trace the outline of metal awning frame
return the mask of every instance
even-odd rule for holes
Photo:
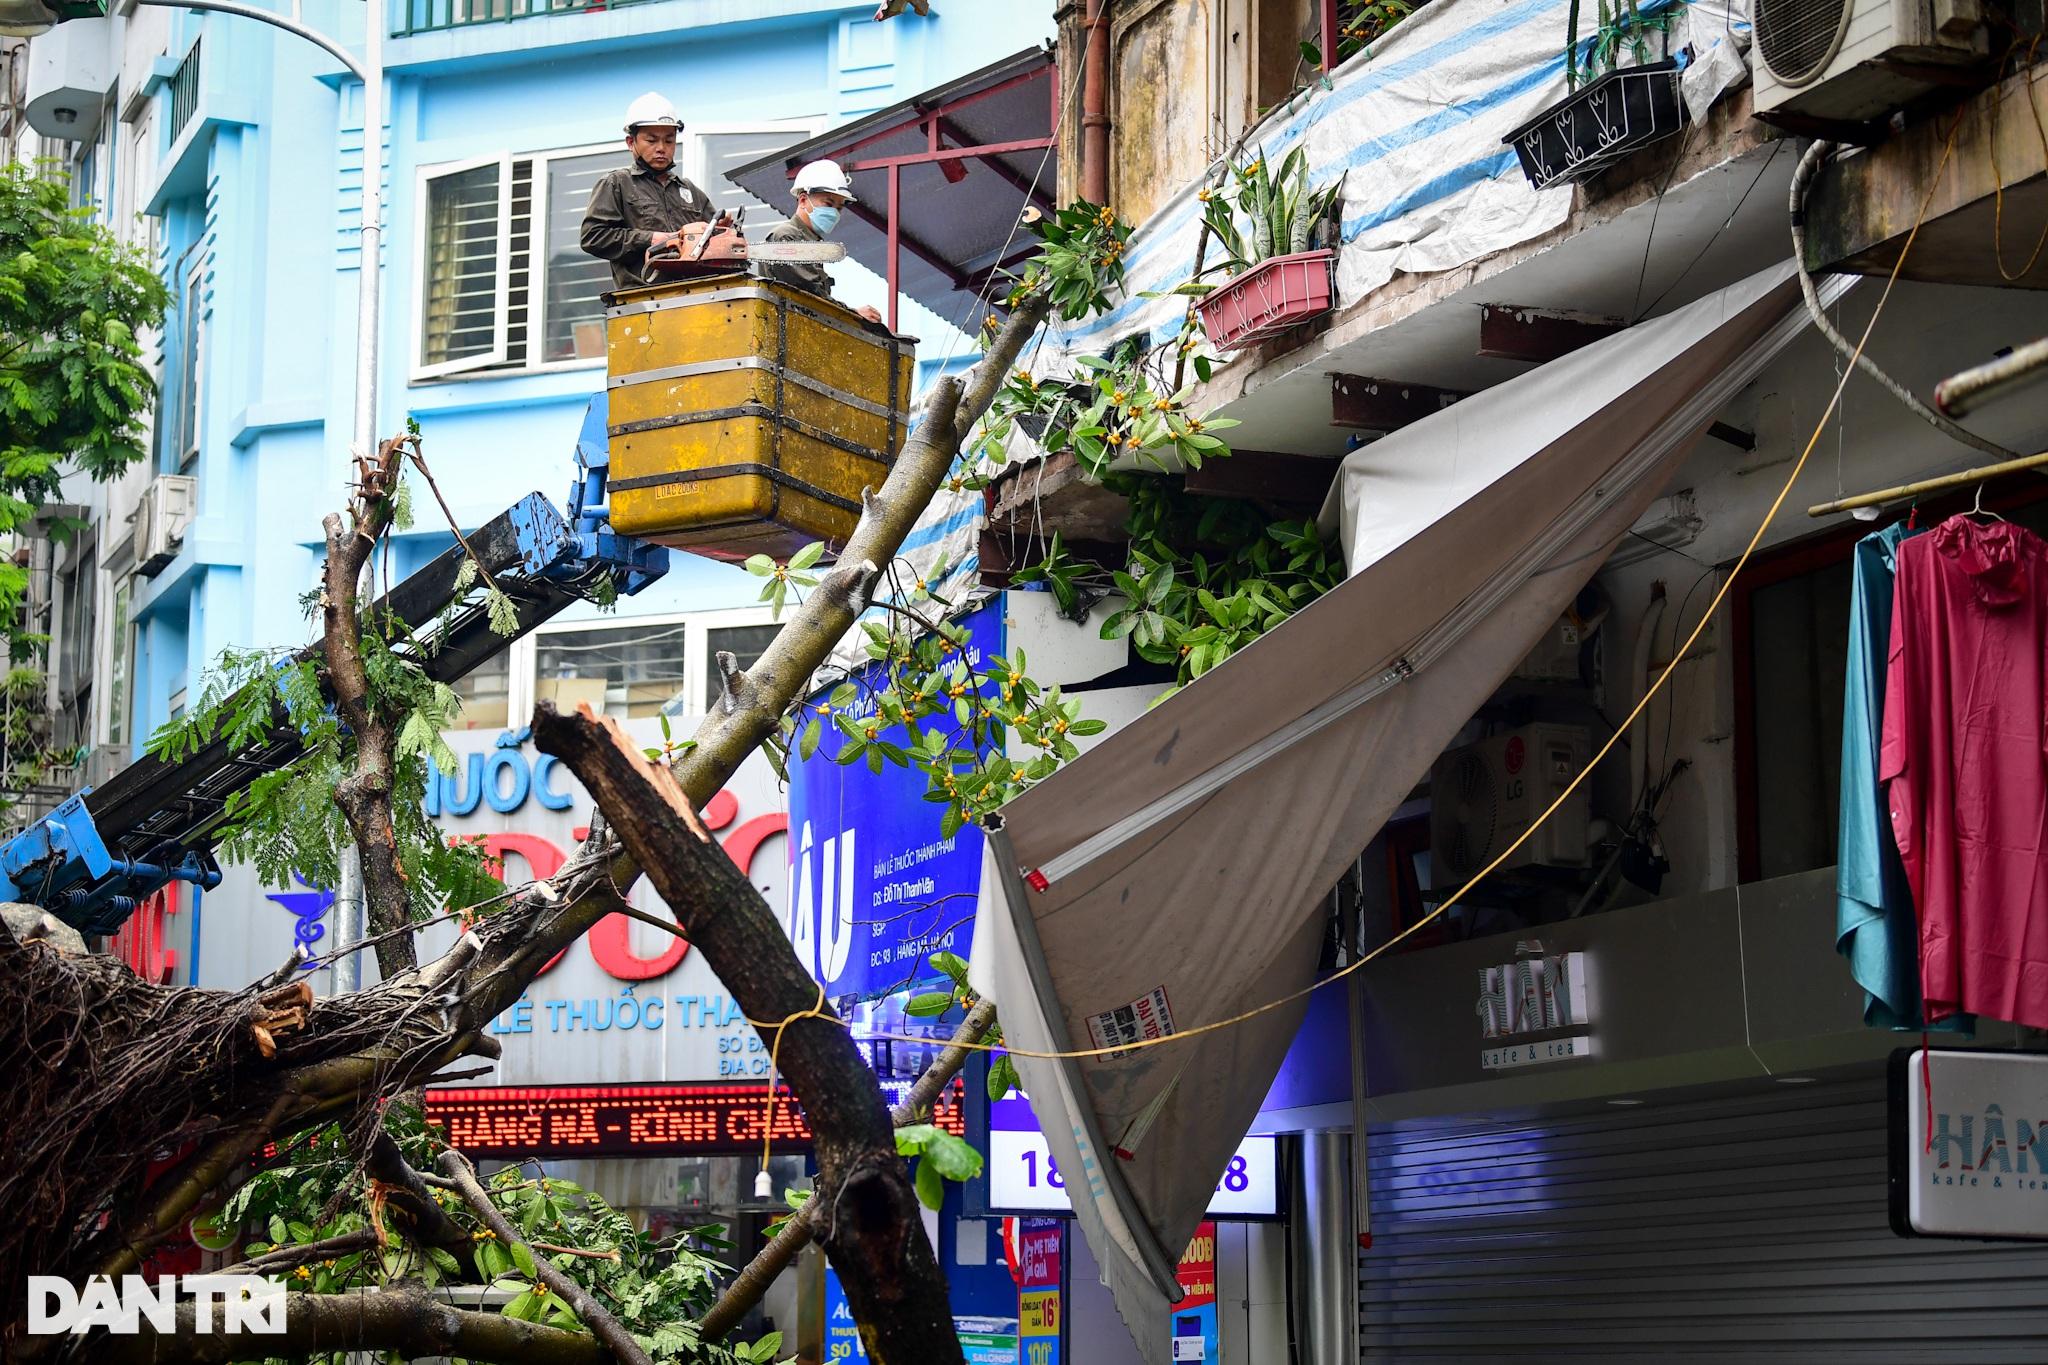
[[[921,239],[900,230],[901,178],[904,167],[936,164],[950,181],[958,178],[957,164],[970,159],[981,162],[1049,215],[1055,206],[1050,187],[1036,185],[999,159],[1004,155],[1057,148],[1061,90],[1057,64],[1048,57],[1044,64],[964,95],[928,102],[914,100],[905,116],[846,143],[806,153],[805,160],[832,159],[847,172],[886,171],[888,187],[884,212],[855,201],[846,210],[887,237],[888,327],[897,330],[900,295],[900,253],[908,251],[963,291],[979,294],[994,274],[1022,263],[1037,249],[1034,241],[981,267],[955,265]],[[1036,80],[1047,85],[1050,133],[1045,137],[963,145],[966,136],[950,116],[958,110]],[[920,152],[859,158],[861,150],[911,131],[921,132],[926,146]],[[798,168],[792,163],[786,169],[792,180]]]

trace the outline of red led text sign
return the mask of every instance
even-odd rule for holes
[[[472,1155],[511,1157],[758,1154],[770,1119],[766,1087],[760,1085],[693,1084],[540,1087],[438,1088],[426,1092],[427,1121],[442,1128],[449,1145]],[[770,1141],[777,1148],[809,1147],[812,1132],[786,1086],[778,1087]],[[950,1133],[965,1136],[962,1093],[957,1080],[936,1107],[933,1122]]]

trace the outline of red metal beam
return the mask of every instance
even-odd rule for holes
[[[967,159],[981,159],[1001,154],[1044,149],[1054,146],[1056,139],[1047,137],[914,153],[889,157],[880,157],[850,162],[834,156],[848,172],[881,169],[893,166],[906,166]]]
[[[1465,397],[1466,393],[1384,379],[1344,374],[1332,374],[1332,425],[1385,434],[1439,411]]]
[[[968,289],[972,287],[968,276],[938,255],[929,245],[907,233],[891,232],[889,219],[857,201],[848,204],[846,210],[881,233],[940,273],[958,289]]]
[[[887,324],[892,334],[898,330],[898,316],[900,296],[900,167],[891,166],[888,171],[887,232],[887,269],[888,305]]]
[[[1623,319],[1591,316],[1545,309],[1496,304],[1481,307],[1479,356],[1544,364],[1619,331],[1627,325]]]
[[[1318,0],[1322,40],[1321,47],[1321,70],[1327,74],[1337,65],[1336,58],[1341,32],[1337,0]]]
[[[1050,196],[1001,160],[998,155],[990,153],[982,158],[990,170],[1050,212],[1054,206]],[[969,150],[978,150],[969,143],[966,135],[942,115],[935,115],[931,121],[934,131],[934,150],[938,150],[937,137],[942,134]],[[1054,144],[1049,139],[1046,146],[1050,147]]]
[[[937,112],[953,112],[1033,80],[1049,80],[1053,87],[1053,107],[1058,108],[1058,82],[1052,79],[1056,73],[1056,67],[1049,65],[1008,78],[984,89],[956,99],[944,100],[928,107],[921,107],[912,115],[895,124],[842,146],[835,151],[822,154],[824,158],[843,161],[862,148],[920,127],[931,114]],[[1057,131],[1056,114],[1051,130]]]
[[[1198,469],[1189,469],[1184,476],[1184,490],[1191,495],[1225,497],[1280,505],[1291,508],[1320,508],[1339,470],[1341,459],[1275,452],[1234,450],[1228,460],[1207,461]]]

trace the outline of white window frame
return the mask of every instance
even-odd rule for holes
[[[706,715],[717,694],[709,688],[704,662],[710,658],[709,636],[713,629],[778,624],[770,608],[763,606],[712,611],[624,615],[551,623],[538,628],[516,642],[512,648],[510,681],[508,689],[511,717],[531,716],[537,693],[538,645],[544,636],[602,630],[655,629],[684,625],[684,710],[678,714],[695,719]]]
[[[806,141],[823,133],[830,126],[825,119],[799,119],[693,125],[687,130],[692,141],[685,176],[710,194],[706,181],[711,178],[707,162],[708,154],[703,139],[707,136],[760,133],[788,133],[792,144]]]
[[[502,371],[507,374],[545,373],[570,370],[602,368],[607,362],[603,356],[550,361],[534,358],[544,347],[548,324],[547,311],[546,264],[550,248],[547,203],[550,167],[553,161],[620,151],[619,141],[514,155],[514,160],[531,160],[534,166],[533,221],[531,229],[532,258],[538,267],[529,269],[528,306],[528,359],[523,365]]]
[[[509,317],[512,180],[513,155],[509,152],[418,168],[415,213],[415,270],[411,363],[413,380],[430,379],[502,364],[508,351]],[[431,181],[495,164],[499,171],[497,252],[502,267],[496,272],[492,348],[486,352],[431,364],[422,363],[428,272],[428,223]]]
[[[196,471],[202,442],[202,419],[205,402],[205,376],[201,366],[206,350],[208,326],[201,304],[208,253],[203,251],[195,254],[186,271],[178,321],[180,331],[178,389],[174,402],[174,468],[167,472],[189,476]],[[184,401],[187,390],[191,394],[189,407]]]
[[[553,161],[609,153],[620,155],[620,166],[627,165],[620,140],[564,147],[507,151],[498,156],[420,166],[415,214],[418,273],[414,288],[414,322],[411,346],[411,380],[416,383],[453,379],[466,381],[602,368],[604,357],[545,360],[535,358],[545,345],[548,303],[545,273],[550,248],[547,203],[550,165]],[[424,339],[428,181],[495,162],[501,165],[499,251],[509,267],[513,165],[523,160],[533,164],[527,323],[528,359],[516,365],[506,364],[509,334],[510,270],[501,270],[495,307],[495,348],[489,354],[433,365],[419,363]],[[801,119],[692,125],[682,135],[677,168],[684,177],[702,188],[710,177],[705,136],[737,134],[788,134],[792,144],[810,139],[827,129],[826,119]]]

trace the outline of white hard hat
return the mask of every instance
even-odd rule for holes
[[[855,200],[850,180],[836,161],[821,160],[809,163],[800,168],[793,183],[793,191],[799,194],[812,191],[823,191],[840,195],[851,201]]]
[[[632,101],[626,113],[625,130],[629,135],[642,126],[672,127],[679,130],[684,126],[672,103],[656,92],[648,92]]]

